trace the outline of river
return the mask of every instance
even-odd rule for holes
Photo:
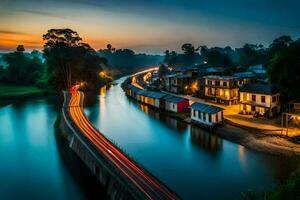
[[[116,143],[134,159],[185,199],[238,199],[242,192],[267,190],[281,181],[286,179],[295,167],[294,159],[267,155],[249,150],[242,146],[220,138],[203,130],[198,127],[185,124],[127,98],[119,85],[114,85],[106,92],[102,90],[96,105],[85,108],[86,115],[102,133]],[[77,200],[95,197],[102,198],[104,194],[101,187],[78,158],[66,145],[55,131],[54,125],[59,109],[58,103],[49,97],[35,100],[22,101],[9,105],[0,108],[0,199],[68,199]]]
[[[119,85],[114,85],[106,92],[101,90],[98,104],[84,110],[91,121],[102,133],[120,146],[121,148],[138,162],[185,199],[236,199],[240,197],[243,192],[252,191],[259,191],[269,189],[280,181],[285,179],[294,168],[295,164],[294,160],[282,157],[267,155],[252,151],[242,146],[223,139],[217,136],[207,132],[196,126],[188,125],[157,111],[128,98],[124,93]]]

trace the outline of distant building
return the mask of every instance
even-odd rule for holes
[[[191,118],[192,120],[202,124],[204,125],[211,126],[222,123],[223,119],[223,111],[224,109],[219,107],[207,104],[201,103],[194,103],[190,106],[191,110]]]
[[[236,77],[240,78],[243,84],[249,83],[250,82],[255,78],[255,74],[252,72],[239,72],[241,73],[236,73],[232,75],[235,77]]]
[[[179,97],[171,95],[166,95],[168,96],[163,97],[163,104],[164,109],[168,111],[180,113],[183,112],[188,112],[189,110],[189,100],[184,98]]]
[[[273,117],[274,116],[280,112],[280,103],[279,99],[280,95],[277,89],[274,87],[270,85],[252,84],[245,84],[247,85],[243,85],[240,89],[240,113],[245,114],[257,114],[261,116],[269,117]]]
[[[168,75],[165,77],[166,81],[166,90],[172,93],[181,94],[187,94],[189,91],[189,87],[192,81],[192,75],[188,74],[170,74],[172,75]]]
[[[204,97],[205,95],[205,81],[204,77],[210,75],[222,75],[224,72],[224,68],[220,67],[201,67],[203,68],[199,68],[198,72],[197,81],[197,92],[196,92],[200,97]]]
[[[180,67],[176,67],[176,69],[174,71],[178,74],[186,74],[192,76],[197,76],[198,72],[198,66],[178,66]]]
[[[126,95],[127,95],[136,99],[138,98],[138,92],[142,91],[141,89],[129,84],[127,87],[128,88],[124,91],[126,91]]]
[[[300,98],[299,98],[297,99],[296,99],[292,101],[289,102],[288,111],[290,112],[299,113],[300,115]]]
[[[211,75],[207,76],[203,76],[205,84],[204,93],[205,97],[215,100],[218,103],[229,104],[227,105],[235,104],[238,102],[239,98],[239,87],[240,87],[242,83],[238,77],[226,76],[218,76]]]
[[[256,80],[262,83],[267,83],[267,72],[265,68],[262,64],[258,64],[260,65],[254,65],[249,67],[248,70],[249,72],[253,72],[255,74],[255,78],[258,79]]]
[[[138,90],[136,97],[137,95],[137,100],[148,105],[158,108],[162,108],[162,103],[161,101],[164,96],[166,96],[166,94],[159,92],[150,91],[146,90],[140,90],[139,92]]]
[[[300,126],[300,98],[294,100],[289,102],[288,106],[285,112],[283,112],[283,115],[286,115],[288,116],[287,122],[285,123],[288,123],[290,119],[292,121],[294,125],[299,126]],[[283,117],[285,116],[281,116]]]

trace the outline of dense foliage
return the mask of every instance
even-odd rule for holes
[[[202,66],[211,67],[224,67],[224,75],[230,75],[236,72],[240,72],[247,71],[249,66],[261,64],[266,66],[270,83],[278,87],[285,98],[284,100],[289,100],[300,96],[300,58],[299,41],[293,41],[291,37],[285,35],[273,40],[269,47],[265,47],[260,44],[245,44],[243,47],[234,49],[228,46],[224,48],[214,47],[209,48],[206,46],[200,46],[196,48],[191,44],[187,43],[182,45],[182,49],[183,53],[179,53],[172,51],[166,50],[164,62],[170,67],[189,66],[206,63]]]
[[[278,51],[271,60],[269,64],[268,70],[270,78],[270,81],[280,89],[283,97],[286,98],[283,100],[288,100],[300,97],[300,40],[287,44],[289,45],[287,47],[285,43]]]
[[[84,83],[88,89],[94,90],[100,86],[101,82],[99,74],[102,70],[101,65],[105,65],[106,61],[105,59],[99,57],[93,49],[87,44],[82,42],[82,40],[76,32],[70,29],[50,29],[43,37],[45,42],[44,49],[44,55],[48,67],[47,71],[48,83],[51,85],[55,86],[55,88],[59,90],[69,88],[75,84]]]
[[[17,47],[17,51],[10,53],[5,54],[3,55],[3,59],[7,66],[5,67],[2,66],[0,69],[0,80],[2,83],[20,85],[30,85],[35,84],[43,77],[45,69],[45,65],[39,57],[34,52],[30,55],[31,54],[25,54],[24,51],[25,51],[24,46],[20,45]]]
[[[117,76],[135,72],[140,69],[144,67],[150,66],[157,65],[163,61],[163,56],[157,55],[138,54],[133,51],[134,50],[128,49],[119,49],[113,48],[111,44],[108,44],[106,49],[101,49],[98,51],[98,55],[107,59],[109,66],[110,70],[113,74]]]

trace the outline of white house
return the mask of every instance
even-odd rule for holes
[[[224,109],[219,107],[207,104],[201,103],[194,103],[190,106],[191,110],[191,119],[196,122],[200,123],[204,125],[211,126],[222,123],[223,119],[223,111]]]
[[[272,117],[274,116],[280,112],[280,99],[279,101],[280,94],[276,88],[270,85],[252,84],[247,84],[240,88],[240,113],[243,114],[256,114],[267,117]]]

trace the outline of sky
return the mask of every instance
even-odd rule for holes
[[[70,28],[78,32],[81,37],[95,49],[105,48],[108,43],[117,48],[131,48],[137,52],[158,53],[163,53],[166,49],[178,51],[183,43],[191,43],[195,45],[219,46],[223,47],[228,45],[234,47],[239,47],[246,43],[260,43],[268,46],[274,38],[284,35],[289,35],[295,39],[300,38],[300,0],[294,0],[13,0],[0,0],[0,51],[12,51],[19,44],[23,44],[27,50],[42,49],[43,44],[42,35],[52,28]]]

